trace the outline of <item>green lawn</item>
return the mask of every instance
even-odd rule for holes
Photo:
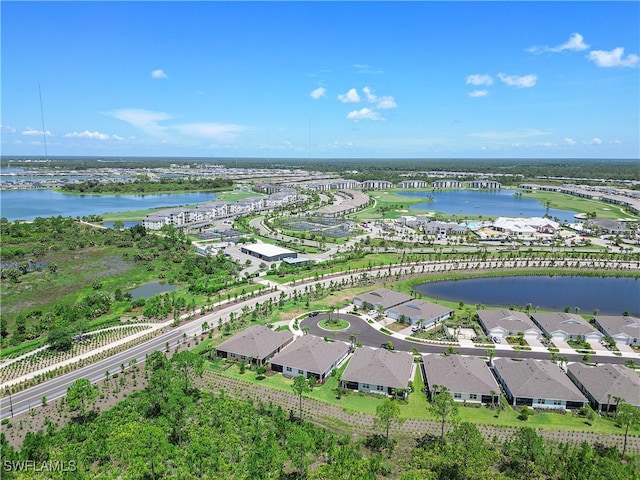
[[[535,191],[531,192],[523,193],[523,197],[538,199],[544,206],[548,201],[550,208],[573,211],[580,213],[587,213],[596,212],[596,218],[616,219],[621,218],[629,218],[639,220],[640,216],[626,212],[619,206],[599,201],[576,197],[571,195],[554,192]]]
[[[343,330],[349,328],[350,324],[346,321],[341,319],[332,319],[330,320],[323,320],[319,323],[319,327],[328,330],[334,331]]]
[[[533,413],[526,422],[518,419],[518,412],[508,405],[498,415],[497,411],[485,406],[479,407],[464,406],[459,404],[459,420],[479,424],[509,427],[521,427],[526,426],[545,429],[596,432],[607,434],[620,434],[621,430],[610,420],[598,417],[589,426],[586,419],[569,413]],[[330,376],[324,384],[317,386],[312,392],[305,394],[305,397],[312,398],[341,408],[345,411],[359,412],[372,415],[376,415],[376,409],[386,397],[382,395],[372,394],[364,394],[351,391],[337,398],[336,388],[338,384],[337,378]],[[235,378],[282,391],[292,392],[293,381],[280,374],[269,373],[263,380],[257,380],[255,371],[246,370],[244,374],[239,374],[239,367],[235,364],[224,370],[225,361],[220,359],[213,362],[206,361],[205,368]],[[410,394],[407,402],[400,402],[401,417],[405,419],[414,419],[437,420],[428,411],[428,401],[423,391],[424,386],[420,371],[418,368],[414,378],[414,391]],[[346,363],[341,366],[340,372],[346,367]]]

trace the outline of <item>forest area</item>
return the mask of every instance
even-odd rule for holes
[[[232,398],[222,390],[216,391],[196,386],[196,381],[203,373],[204,357],[187,349],[168,358],[162,351],[150,355],[143,369],[136,370],[147,382],[147,388],[135,392],[102,414],[94,405],[102,391],[82,378],[73,384],[59,410],[59,418],[48,419],[46,430],[27,433],[21,447],[14,449],[3,434],[0,440],[4,479],[58,478],[199,479],[351,479],[355,480],[392,479],[408,480],[465,479],[529,479],[622,480],[639,478],[636,457],[623,457],[616,448],[600,445],[557,443],[547,441],[532,428],[521,428],[505,443],[485,439],[474,424],[452,422],[447,414],[441,435],[417,434],[408,451],[399,451],[389,430],[397,420],[393,400],[386,400],[376,412],[373,435],[339,434],[301,418],[296,409],[285,411],[282,406]],[[53,466],[50,470],[34,474],[34,466]],[[298,389],[294,380],[293,394],[304,395],[304,389]]]

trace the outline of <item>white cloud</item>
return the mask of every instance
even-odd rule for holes
[[[596,137],[592,139],[583,143],[586,145],[600,145],[603,143],[601,139]]]
[[[595,63],[598,67],[633,67],[639,62],[640,58],[635,54],[630,54],[623,58],[624,52],[624,48],[618,47],[610,51],[596,50],[590,52],[587,58]]]
[[[561,52],[566,50],[577,51],[581,51],[589,48],[589,45],[585,43],[582,35],[578,33],[574,33],[570,36],[569,40],[562,44],[558,45],[554,47],[544,46],[534,46],[527,49],[528,52],[535,54],[539,54],[547,52],[552,52],[556,53]]]
[[[107,140],[111,137],[107,134],[101,133],[97,131],[91,132],[86,130],[83,132],[74,132],[68,133],[63,136],[66,138],[83,138],[99,140]]]
[[[325,96],[326,92],[326,88],[322,87],[318,87],[320,88],[317,88],[310,93],[311,98],[316,99],[318,99]]]
[[[564,139],[565,144],[570,145],[575,145],[577,142],[573,139],[568,137]]]
[[[177,130],[183,134],[189,136],[228,141],[236,138],[236,134],[246,130],[246,128],[238,125],[226,124],[208,123],[196,123],[176,125],[172,127],[169,127]]]
[[[355,65],[351,65],[359,72],[357,73],[372,74],[382,74],[383,70],[378,69],[374,69],[374,68],[367,64],[353,64]]]
[[[502,73],[499,73],[498,76],[501,81],[507,85],[519,88],[530,88],[536,85],[537,77],[535,74],[530,74],[522,76],[512,75],[506,75]]]
[[[351,88],[346,94],[340,94],[338,95],[338,99],[342,101],[344,103],[356,103],[361,101],[360,97],[357,92],[355,88]]]
[[[167,125],[160,125],[159,122],[166,121],[176,117],[171,114],[140,109],[122,109],[106,113],[109,115],[126,122],[148,134],[155,136],[163,136],[177,132],[185,136],[227,141],[235,139],[237,133],[247,130],[244,126],[229,124],[222,124],[205,122]]]
[[[46,136],[54,136],[51,131],[47,130],[46,132],[40,131],[42,130],[37,130],[30,127],[26,127],[21,133],[26,136],[43,136],[43,132]]]
[[[8,125],[0,125],[0,132],[4,134],[12,134],[16,133],[17,130],[15,128]]]
[[[489,86],[493,84],[493,79],[490,75],[484,74],[473,74],[466,77],[466,84],[477,86],[485,85],[483,86]]]
[[[377,108],[384,109],[389,109],[396,108],[397,104],[392,96],[383,96],[378,99]]]
[[[363,108],[360,110],[352,111],[347,114],[347,118],[356,122],[363,120],[380,121],[385,119],[377,112],[368,108]]]
[[[523,130],[501,132],[497,132],[493,131],[489,132],[485,132],[471,133],[470,136],[475,137],[482,138],[486,140],[511,140],[541,136],[547,135],[551,133],[546,131],[534,129],[521,129]]]
[[[168,77],[165,72],[161,69],[156,69],[151,72],[151,77],[154,79],[167,79]]]
[[[489,93],[488,90],[475,90],[469,93],[469,97],[475,98],[479,97],[483,97],[488,96]]]
[[[377,96],[373,93],[373,91],[370,87],[366,86],[362,89],[368,101],[373,103],[374,102],[377,100]]]
[[[119,109],[106,114],[126,122],[139,129],[149,134],[156,135],[163,133],[166,127],[158,125],[158,122],[170,119],[174,117],[168,113],[151,111],[142,109]]]

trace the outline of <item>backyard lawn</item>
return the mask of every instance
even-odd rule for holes
[[[607,434],[621,434],[621,430],[612,421],[596,416],[589,426],[587,419],[570,413],[533,413],[526,422],[518,419],[519,412],[507,405],[499,412],[486,406],[477,407],[458,404],[458,420],[479,424],[518,428],[526,426],[534,428],[591,432]],[[386,397],[382,395],[357,393],[352,391],[338,397],[336,390],[338,382],[336,377],[330,376],[323,385],[319,385],[304,396],[342,408],[346,412],[359,412],[372,415],[376,415],[376,409]],[[238,364],[217,358],[214,362],[206,362],[205,368],[238,379],[244,380],[258,385],[292,393],[293,380],[280,375],[269,372],[264,379],[258,380],[256,371],[247,369],[241,374]],[[414,388],[407,402],[399,401],[401,418],[408,419],[437,420],[428,410],[428,401],[423,391],[424,385],[420,371],[417,368],[413,382]],[[346,367],[346,363],[339,370],[339,374]]]

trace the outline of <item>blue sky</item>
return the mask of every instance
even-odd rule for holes
[[[39,92],[41,88],[48,155],[351,158],[535,158],[640,158],[640,41],[640,3],[636,2],[209,2],[1,2],[2,69],[2,154],[7,155],[45,155]]]

